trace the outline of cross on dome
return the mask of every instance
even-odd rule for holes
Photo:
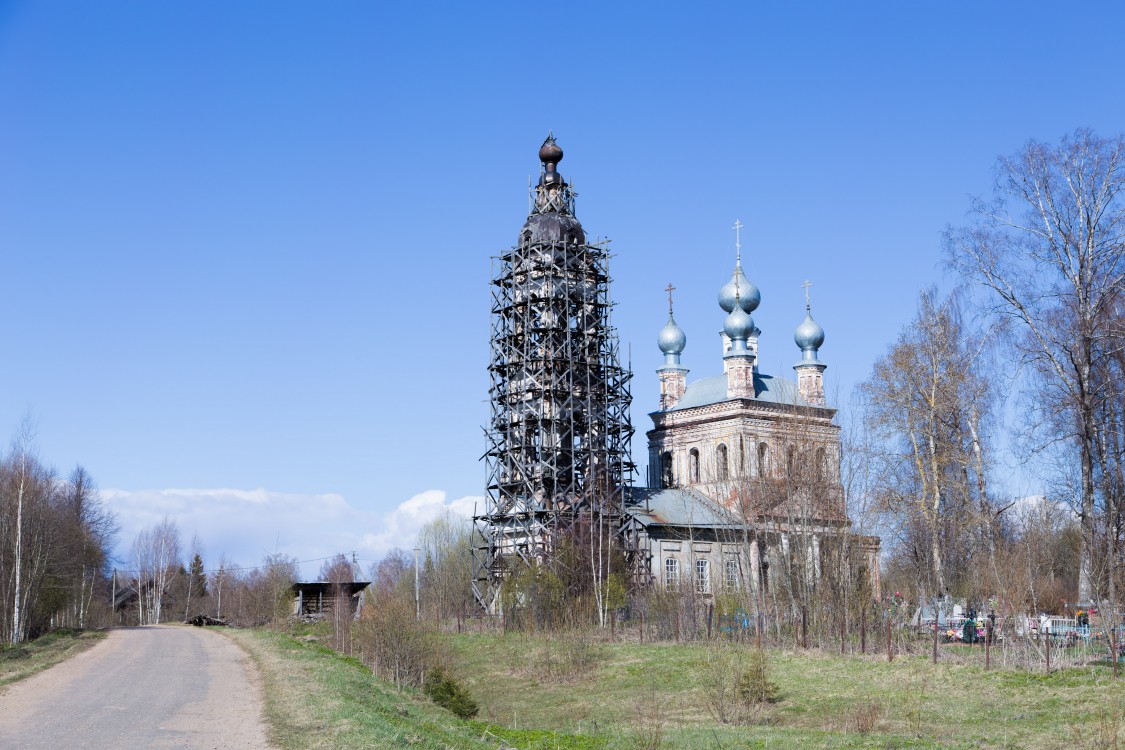
[[[737,263],[740,264],[741,256],[741,249],[740,232],[744,225],[737,219],[732,229],[735,231],[736,237],[735,246],[736,244],[736,255]]]

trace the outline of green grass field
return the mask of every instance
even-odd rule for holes
[[[664,726],[666,748],[810,747],[894,747],[1009,748],[1116,747],[1125,735],[1125,680],[1113,681],[1111,666],[1101,665],[1043,675],[940,662],[935,666],[923,657],[848,657],[817,653],[768,652],[772,678],[780,688],[780,701],[753,713],[739,727],[716,721],[714,704],[716,675],[714,646],[703,644],[600,644],[589,654],[569,639],[529,638],[525,636],[462,635],[450,638],[458,675],[468,684],[482,706],[482,718],[506,725],[587,734],[612,728]],[[724,658],[739,658],[738,647],[728,646]]]
[[[264,682],[266,721],[270,728],[270,740],[285,750],[360,748],[377,749],[417,748],[421,750],[496,750],[503,738],[522,750],[603,748],[607,745],[550,731],[520,732],[459,719],[418,693],[401,691],[373,677],[370,671],[357,660],[339,654],[312,641],[272,631],[222,629],[248,652],[261,670]]]
[[[445,636],[454,672],[469,686],[482,707],[477,721],[461,721],[416,693],[399,691],[375,678],[360,662],[335,653],[312,640],[266,631],[225,631],[248,650],[263,671],[272,740],[286,750],[310,748],[499,748],[503,739],[519,750],[623,750],[756,748],[1117,748],[1125,737],[1125,679],[1114,682],[1110,667],[1101,665],[1043,675],[995,669],[987,674],[976,665],[939,663],[936,667],[923,657],[843,657],[828,654],[768,651],[772,677],[780,689],[779,700],[727,724],[716,720],[714,705],[715,651],[707,644],[594,643],[580,638],[474,635]],[[727,647],[720,655],[728,661],[746,656],[745,647]]]
[[[98,631],[58,630],[29,642],[0,649],[0,687],[33,675],[89,648],[105,637],[107,633]]]

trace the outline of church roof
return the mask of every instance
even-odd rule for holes
[[[706,406],[731,400],[728,396],[728,377],[724,374],[695,381],[688,384],[683,396],[670,411]],[[811,405],[800,396],[796,383],[769,375],[754,373],[755,399],[763,402],[804,406]]]
[[[624,509],[643,526],[686,526],[709,527],[736,527],[740,526],[730,512],[719,507],[704,495],[689,488],[656,489],[646,488],[632,488],[630,501]]]

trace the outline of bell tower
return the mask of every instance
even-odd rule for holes
[[[629,371],[620,364],[618,336],[609,319],[611,310],[608,241],[589,242],[575,212],[575,193],[557,169],[564,153],[551,133],[539,148],[540,178],[533,191],[531,212],[519,233],[517,244],[494,259],[491,292],[490,420],[486,430],[487,494],[485,512],[475,519],[474,594],[483,608],[493,610],[503,577],[534,564],[560,565],[553,555],[559,538],[578,529],[600,528],[615,538],[621,528],[624,494],[634,468],[630,458]]]

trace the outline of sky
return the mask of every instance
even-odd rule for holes
[[[137,531],[169,514],[187,539],[197,533],[209,558],[250,564],[275,551],[306,560],[353,550],[362,561],[411,544],[418,527],[444,508],[467,514],[484,499],[490,259],[514,242],[527,213],[527,186],[541,141],[552,130],[566,154],[558,169],[578,188],[577,211],[589,236],[612,239],[614,322],[633,371],[634,453],[644,468],[644,432],[658,400],[656,335],[667,318],[666,284],[673,283],[690,379],[721,372],[717,292],[733,268],[735,219],[742,221],[746,275],[760,287],[761,369],[791,375],[808,278],[814,316],[826,330],[827,389],[841,408],[913,314],[920,289],[955,285],[942,264],[941,232],[965,221],[970,196],[989,194],[996,159],[1034,138],[1052,142],[1081,126],[1116,135],[1125,121],[1119,35],[1125,11],[1120,3],[1083,3],[1081,14],[1047,3],[723,3],[620,5],[601,3],[76,3],[0,1],[0,435],[32,417],[40,457],[64,474],[80,463],[94,476],[119,520],[122,559]]]

